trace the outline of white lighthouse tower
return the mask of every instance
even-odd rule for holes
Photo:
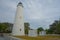
[[[24,25],[23,12],[23,6],[21,2],[19,4],[18,2],[17,8],[15,20],[12,32],[13,37],[14,36],[20,36],[24,35]]]

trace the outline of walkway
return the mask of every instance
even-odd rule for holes
[[[5,40],[5,38],[4,37],[0,37],[0,40]]]

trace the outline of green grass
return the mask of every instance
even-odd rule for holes
[[[39,36],[35,37],[23,36],[16,36],[14,37],[21,38],[27,40],[60,40],[60,36]]]

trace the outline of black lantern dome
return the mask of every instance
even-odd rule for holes
[[[20,1],[17,6],[22,6],[23,8],[23,5]]]

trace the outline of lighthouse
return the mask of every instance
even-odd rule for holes
[[[24,32],[24,24],[23,11],[23,5],[20,1],[17,6],[16,15],[15,14],[15,19],[12,31],[12,35],[15,36],[21,36],[25,35]]]

